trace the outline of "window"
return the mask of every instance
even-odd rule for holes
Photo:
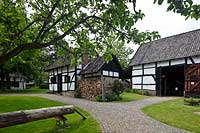
[[[119,73],[118,72],[114,72],[114,77],[119,77]]]
[[[54,84],[56,83],[56,76],[52,77],[51,78],[51,83]]]
[[[109,76],[108,71],[104,71],[103,69],[103,75],[108,76],[108,74]]]
[[[70,76],[66,75],[65,76],[65,83],[70,83]]]

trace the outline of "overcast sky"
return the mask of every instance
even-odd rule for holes
[[[136,27],[137,28],[141,31],[147,31],[145,30],[154,31],[158,31],[161,36],[161,38],[174,35],[185,32],[193,30],[198,29],[200,28],[200,20],[191,19],[185,20],[185,17],[184,17],[179,14],[174,13],[172,12],[168,12],[166,11],[167,7],[167,5],[165,2],[164,4],[160,6],[156,4],[153,4],[153,0],[137,0],[137,9],[141,9],[145,16],[143,20],[137,22]],[[129,46],[135,50],[136,51],[138,47],[137,45],[132,44],[127,45]],[[200,0],[193,0],[193,2],[200,4]]]

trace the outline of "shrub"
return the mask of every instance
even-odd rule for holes
[[[200,100],[199,100],[192,98],[185,99],[187,98],[184,99],[184,104],[186,105],[195,106],[200,105]]]
[[[124,85],[121,81],[117,80],[116,79],[113,83],[112,89],[113,93],[118,94],[116,95],[121,95],[119,94],[123,93],[124,89],[125,91],[125,86]]]
[[[48,83],[41,83],[38,85],[40,89],[48,89],[49,88]]]
[[[103,102],[102,96],[97,96],[95,97],[96,101],[101,102]]]
[[[79,98],[81,98],[81,92],[79,87],[75,89],[74,97]]]
[[[112,87],[111,88],[112,92],[110,93],[105,94],[105,98],[104,101],[117,101],[122,99],[120,95],[125,90],[125,86],[124,86],[123,82],[119,81],[120,80],[115,80],[113,83]]]

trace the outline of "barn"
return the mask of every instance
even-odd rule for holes
[[[102,56],[99,56],[91,62],[88,62],[84,68],[80,71],[79,75],[81,75],[81,80],[79,80],[79,86],[82,98],[83,97],[89,100],[95,100],[95,97],[98,96],[102,96],[103,99],[108,95],[112,93],[112,87],[115,80],[120,80],[120,74],[122,70],[121,66],[118,60],[114,55],[113,58],[111,61],[107,62],[105,60]]]
[[[153,95],[162,96],[200,96],[200,29],[180,34],[164,38],[151,42],[141,45],[131,60],[130,65],[132,68],[132,88],[142,90],[146,90]]]
[[[59,93],[61,94],[69,92],[68,95],[71,91],[72,93],[77,87],[77,81],[80,76],[78,76],[79,71],[80,73],[81,67],[82,66],[72,66],[69,60],[66,59],[62,57],[60,57],[58,58],[46,68],[46,70],[48,73],[49,92],[55,93]]]

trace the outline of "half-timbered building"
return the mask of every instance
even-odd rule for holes
[[[200,30],[196,30],[188,32],[168,37],[157,40],[150,43],[146,43],[145,45],[141,45],[130,62],[130,66],[132,67],[132,88],[139,89],[143,89],[147,90],[151,93],[160,96],[184,96],[182,95],[189,96],[200,96]]]
[[[105,60],[103,57],[99,56],[94,61],[90,62],[80,71],[81,79],[79,82],[79,86],[82,97],[83,97],[90,100],[95,100],[96,95],[97,96],[101,96],[103,97],[107,94],[111,92],[111,88],[115,80],[119,80],[120,77],[119,77],[122,70],[122,69],[118,60],[114,55],[113,58],[111,61],[107,62]]]
[[[79,77],[78,74],[80,72],[81,68],[81,66],[71,66],[70,63],[71,65],[70,61],[63,58],[58,58],[46,68],[46,70],[48,73],[49,80],[48,78],[49,84],[49,92],[56,93],[61,93],[65,92],[74,91],[77,87],[77,81]]]

